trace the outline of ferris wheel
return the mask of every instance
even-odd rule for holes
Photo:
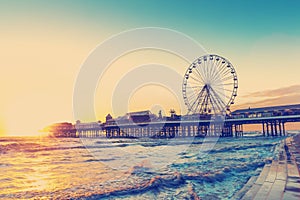
[[[193,62],[189,67],[186,72],[184,76],[182,88],[183,95],[184,101],[188,109],[188,114],[225,114],[230,112],[230,106],[234,104],[234,100],[237,95],[238,83],[237,75],[235,70],[232,64],[226,59],[220,56],[216,55],[204,55]]]

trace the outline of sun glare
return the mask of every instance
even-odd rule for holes
[[[19,137],[47,137],[48,135],[48,133],[44,132],[35,132],[37,131],[33,132],[19,133],[12,133],[2,134],[2,136],[6,136]]]

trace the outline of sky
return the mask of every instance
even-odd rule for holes
[[[295,0],[277,1],[273,0],[217,1],[198,1],[150,0],[98,1],[60,0],[48,1],[40,0],[16,1],[12,0],[6,1],[0,0],[0,89],[1,93],[0,104],[0,135],[29,135],[38,134],[38,130],[54,122],[70,121],[74,122],[72,102],[74,87],[77,76],[84,61],[95,47],[111,36],[130,29],[146,27],[160,27],[179,31],[191,37],[204,47],[208,52],[224,56],[233,64],[237,72],[239,80],[238,96],[233,109],[249,107],[300,103],[299,61],[300,49],[300,27],[299,23],[300,15],[300,2]],[[180,72],[184,72],[189,64],[173,55],[163,52],[146,50],[132,53],[117,60],[99,83],[108,86],[97,90],[95,94],[95,111],[98,119],[103,121],[106,114],[111,113],[115,116],[122,115],[120,111],[111,111],[111,96],[113,85],[129,70],[136,65],[155,60],[173,66]],[[171,107],[178,111],[178,99],[168,90],[158,85],[144,86],[133,92],[128,102],[128,111],[152,109],[155,113],[158,109],[163,109],[166,114]]]

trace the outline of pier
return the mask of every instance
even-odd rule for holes
[[[145,111],[128,113],[122,117],[114,118],[110,115],[107,115],[105,123],[98,122],[86,123],[82,123],[79,121],[75,124],[76,130],[76,137],[96,137],[119,138],[138,138],[142,137],[157,138],[194,137],[203,137],[207,136],[216,137],[241,137],[244,133],[243,125],[254,124],[260,124],[262,136],[286,136],[286,123],[293,123],[300,122],[300,104],[295,105],[289,105],[237,110],[233,112],[225,117],[209,115],[186,115],[180,116],[173,113],[170,117],[157,116],[149,111]]]

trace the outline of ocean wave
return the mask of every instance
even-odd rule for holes
[[[36,143],[9,143],[7,144],[0,144],[0,153],[17,152],[30,152],[49,151],[58,150],[75,149],[84,149],[87,147],[83,146],[47,146]]]
[[[150,173],[151,169],[151,165],[149,161],[147,160],[145,160],[143,161],[137,165],[131,167],[126,173],[127,174],[133,175],[135,174],[146,173]]]
[[[131,145],[129,144],[123,143],[119,144],[115,144],[101,143],[97,143],[96,141],[96,144],[102,144],[100,145],[84,145],[88,148],[111,148],[122,147],[126,147]]]
[[[4,163],[0,163],[0,168],[5,167],[12,167],[13,165],[12,164]]]
[[[187,192],[184,196],[188,195],[190,199],[200,199],[200,198],[195,190],[193,185],[190,181],[204,182],[211,183],[221,182],[229,176],[232,176],[232,173],[241,173],[241,172],[264,166],[265,163],[263,161],[260,161],[247,164],[241,164],[234,167],[230,166],[226,166],[219,170],[212,171],[208,172],[199,172],[191,173],[179,172],[175,172],[170,174],[156,175],[146,180],[138,181],[131,181],[135,184],[123,184],[102,190],[98,191],[91,195],[78,198],[79,199],[83,198],[90,199],[96,199],[108,197],[112,198],[118,196],[122,196],[140,194],[151,191],[152,190],[153,192],[162,190],[165,188],[178,188],[184,185],[188,188]],[[129,176],[129,179],[135,177],[137,175],[151,171],[144,163],[133,167],[126,173],[134,177]]]
[[[84,198],[87,199],[98,199],[108,197],[112,198],[113,196],[117,196],[130,195],[142,193],[147,192],[151,190],[158,190],[163,187],[177,187],[182,184],[185,183],[180,173],[175,172],[174,174],[170,175],[160,176],[156,176],[148,180],[141,183],[137,183],[133,185],[124,184],[118,188],[111,188],[98,191],[98,194],[93,194],[89,196],[84,196],[77,198],[80,199]]]
[[[106,159],[90,159],[83,161],[86,162],[105,162],[117,160],[114,158],[108,158]]]
[[[270,147],[274,146],[274,144],[251,144],[247,145],[243,144],[237,144],[239,145],[235,145],[221,148],[217,149],[213,149],[208,152],[213,153],[217,153],[228,152],[232,151],[245,150],[253,148],[257,148]]]

